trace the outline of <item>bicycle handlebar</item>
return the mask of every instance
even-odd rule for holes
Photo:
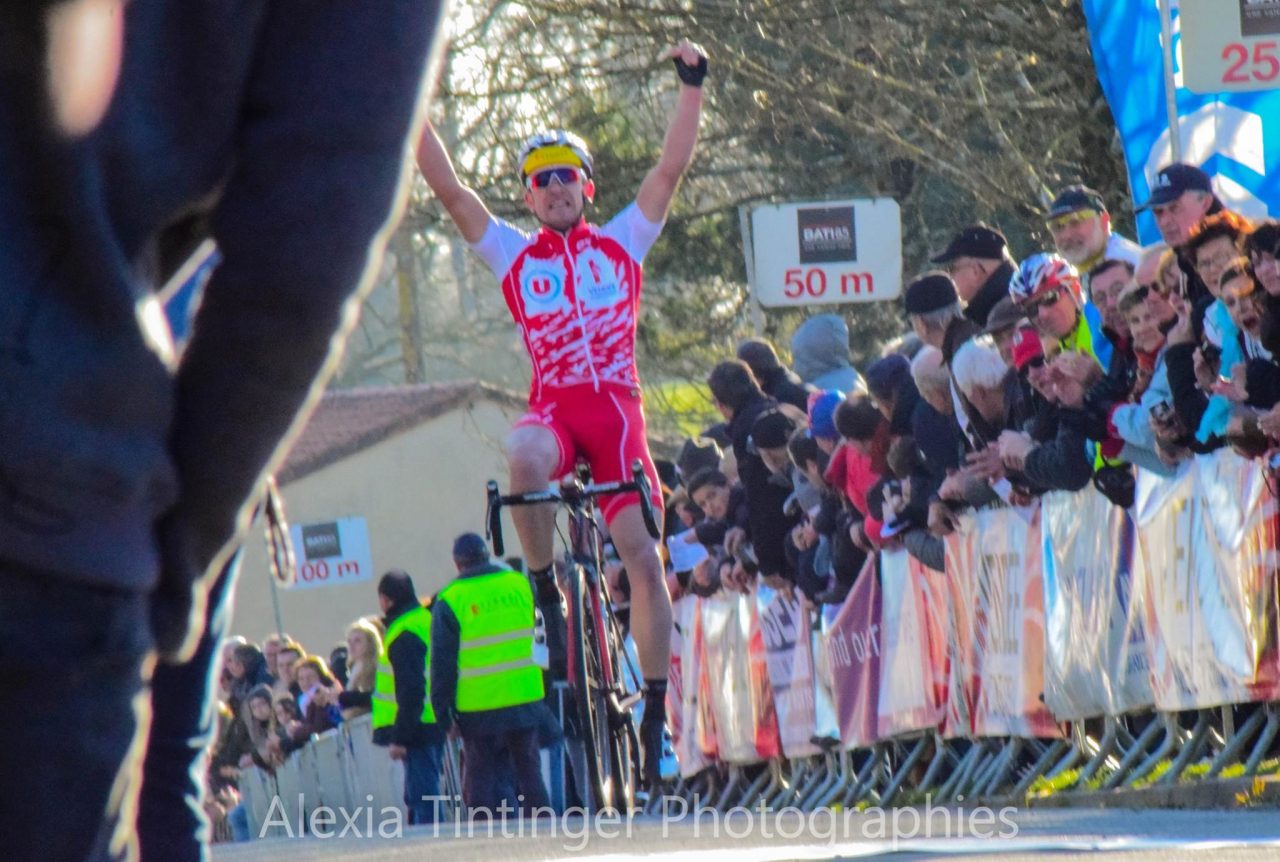
[[[506,495],[500,493],[497,482],[491,480],[486,484],[487,510],[486,538],[491,541],[495,556],[502,557],[504,550],[500,515],[501,507],[555,503],[577,506],[601,496],[633,492],[639,495],[642,518],[647,532],[655,540],[660,537],[660,529],[652,506],[651,487],[640,459],[635,459],[631,465],[632,480],[585,484],[578,478],[565,482],[560,488]]]

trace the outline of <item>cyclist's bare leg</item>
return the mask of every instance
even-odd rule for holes
[[[534,425],[515,427],[506,439],[510,486],[512,493],[522,493],[546,489],[560,460],[559,448],[555,436],[546,428]],[[543,569],[553,564],[554,555],[553,538],[555,508],[553,504],[511,507],[510,511],[521,545],[526,565],[530,571]]]
[[[666,683],[669,671],[672,613],[670,597],[656,543],[645,529],[639,505],[632,505],[620,511],[609,525],[610,536],[626,569],[630,586],[630,622],[644,681],[644,714],[639,733],[643,756],[642,779],[646,785],[653,786],[660,782],[660,764],[665,716]]]
[[[625,567],[630,585],[630,624],[637,651],[642,674],[645,680],[666,680],[669,671],[672,622],[671,602],[656,541],[648,535],[638,504],[621,509],[609,526],[610,537]]]

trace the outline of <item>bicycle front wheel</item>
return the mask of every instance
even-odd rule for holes
[[[599,594],[591,589],[588,571],[580,564],[574,564],[570,578],[570,603],[572,610],[569,635],[569,678],[580,748],[575,759],[575,775],[584,779],[579,785],[583,806],[591,812],[613,808],[625,812],[632,807],[632,795],[634,735],[630,722],[621,714],[613,687],[615,669],[608,657]]]

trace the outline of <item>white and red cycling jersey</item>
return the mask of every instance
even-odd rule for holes
[[[595,482],[629,481],[632,461],[641,460],[649,480],[654,511],[662,512],[661,487],[647,447],[646,428],[635,360],[635,337],[642,281],[641,261],[660,233],[663,224],[650,222],[633,202],[601,228],[581,221],[565,235],[545,227],[530,235],[493,216],[480,241],[471,247],[499,277],[508,307],[522,335],[533,368],[528,411],[515,425],[547,428],[556,441],[560,458],[553,475],[567,474],[578,457],[590,463]],[[637,499],[634,494],[607,496],[601,507],[607,524]]]
[[[539,403],[553,390],[589,384],[598,392],[602,384],[639,385],[635,362],[635,337],[642,282],[642,260],[661,232],[662,224],[650,222],[633,202],[602,227],[581,222],[566,234],[544,227],[535,233],[526,233],[500,218],[492,217],[481,239],[471,247],[500,279],[506,303],[521,333],[533,367],[529,401]]]

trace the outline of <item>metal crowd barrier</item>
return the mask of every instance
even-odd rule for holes
[[[1090,488],[1075,494],[1054,493],[1028,509],[998,508],[969,515],[947,545],[946,574],[932,573],[900,551],[882,553],[867,565],[842,607],[824,606],[817,621],[793,598],[758,585],[751,593],[682,598],[675,608],[679,639],[669,688],[681,777],[674,794],[709,807],[880,805],[984,799],[1021,802],[1032,792],[1097,791],[1220,776],[1228,769],[1251,776],[1261,768],[1280,734],[1280,660],[1277,576],[1277,505],[1263,465],[1224,451],[1189,461],[1170,479],[1141,472],[1134,508],[1120,510]]]

